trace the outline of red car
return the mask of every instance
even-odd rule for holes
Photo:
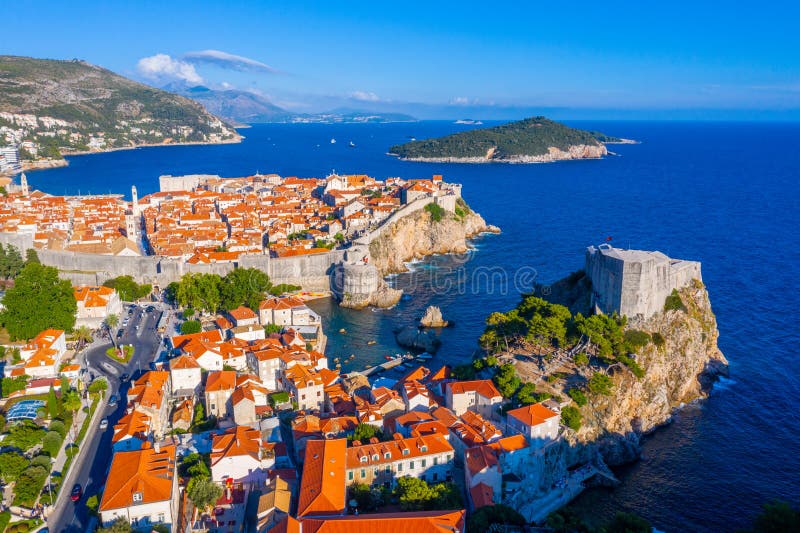
[[[79,501],[82,495],[82,489],[80,484],[75,484],[72,489],[70,496],[72,501],[75,502]]]

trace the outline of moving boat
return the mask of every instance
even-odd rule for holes
[[[331,138],[330,142],[331,144],[335,144],[337,142],[335,138]]]

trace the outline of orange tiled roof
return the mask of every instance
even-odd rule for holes
[[[345,510],[346,490],[345,479],[346,439],[333,439],[329,440],[313,440],[306,443],[305,460],[303,471],[297,512],[297,516],[342,514]]]
[[[528,426],[533,426],[541,424],[545,422],[549,419],[558,416],[558,414],[540,403],[530,405],[521,407],[507,412],[507,415],[516,419]]]
[[[119,452],[114,454],[99,509],[103,511],[124,508],[134,505],[134,494],[140,494],[142,498],[136,500],[137,505],[164,501],[173,499],[172,489],[175,472],[175,446],[170,445],[161,447],[159,451],[146,445],[143,449],[135,451]]]
[[[212,442],[211,459],[211,464],[215,465],[222,459],[226,457],[246,456],[247,455],[260,462],[261,435],[259,431],[245,426],[236,426],[219,435],[215,435]]]
[[[373,533],[382,531],[396,533],[449,533],[458,531],[465,532],[465,510],[448,511],[426,511],[349,515],[323,518],[305,517],[299,519],[300,529],[293,523],[298,521],[288,517],[277,525],[276,531],[290,533],[302,531],[302,533]]]
[[[458,381],[449,383],[446,385],[452,392],[452,394],[461,394],[473,392],[487,398],[502,398],[502,396],[491,380],[475,380],[471,381]]]
[[[224,371],[213,371],[208,373],[205,389],[206,393],[211,392],[216,392],[226,390],[233,390],[236,385],[236,371]]]

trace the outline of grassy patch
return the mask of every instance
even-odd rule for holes
[[[113,346],[106,350],[106,355],[112,359],[118,362],[125,363],[129,362],[134,353],[134,347],[131,345],[126,345],[116,350]]]

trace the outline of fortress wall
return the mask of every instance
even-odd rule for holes
[[[602,313],[609,314],[621,308],[621,299],[624,264],[620,260],[587,250],[585,261],[585,270],[592,283],[592,303]]]
[[[270,259],[268,273],[272,282],[276,284],[283,283],[299,285],[305,290],[316,291],[325,291],[330,290],[334,265],[343,260],[344,251],[334,250],[326,253]]]
[[[662,310],[666,299],[674,289],[679,289],[687,286],[695,279],[701,280],[701,263],[693,261],[672,260],[663,254],[637,251],[616,250],[608,255],[601,250],[591,247],[587,249],[585,269],[592,282],[592,301],[598,310],[607,314],[615,312],[630,317],[641,316],[646,318]]]
[[[363,297],[367,298],[378,290],[380,284],[381,278],[377,269],[374,265],[362,263],[353,264],[343,263],[336,266],[333,278],[332,289],[335,295],[341,299],[347,294],[350,298],[357,297]]]
[[[25,257],[25,251],[30,248],[33,248],[33,234],[25,233],[27,234],[13,233],[0,233],[0,242],[4,245],[12,245],[20,250],[21,254]]]

